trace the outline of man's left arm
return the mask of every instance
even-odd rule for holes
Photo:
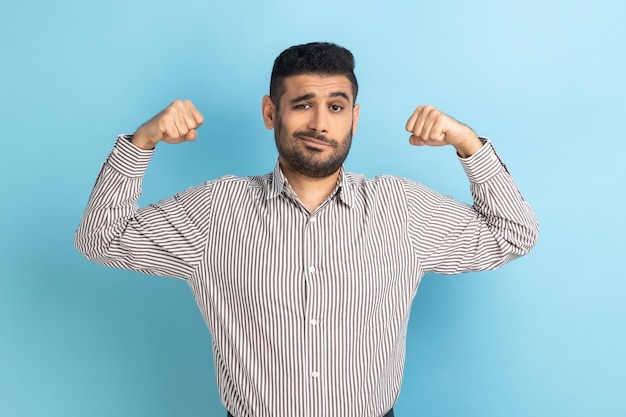
[[[406,124],[406,128],[411,134],[410,143],[416,146],[437,146],[450,145],[454,146],[469,180],[474,203],[470,206],[456,201],[424,187],[407,193],[407,201],[414,220],[410,226],[410,234],[415,237],[417,251],[424,269],[442,273],[453,273],[494,268],[527,253],[536,243],[538,236],[538,224],[534,211],[523,198],[519,190],[490,143],[479,138],[472,129],[431,106],[419,106]]]

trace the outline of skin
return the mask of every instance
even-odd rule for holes
[[[176,144],[197,139],[197,129],[203,124],[204,120],[202,115],[189,100],[176,100],[167,107],[147,122],[142,125],[134,134],[131,142],[138,147],[145,150],[154,149],[157,143],[164,142],[172,144]]]
[[[262,113],[266,129],[275,129],[275,135],[279,153],[279,161],[282,170],[290,185],[304,206],[311,212],[321,204],[336,187],[341,167],[341,163],[333,171],[321,176],[314,176],[297,166],[284,150],[299,154],[310,160],[312,164],[322,164],[330,159],[343,156],[342,161],[347,154],[352,137],[356,132],[359,114],[359,105],[353,102],[351,82],[344,76],[325,76],[306,74],[289,77],[284,81],[286,87],[278,108],[267,95],[262,100]],[[315,138],[320,136],[328,140],[322,141]]]
[[[303,74],[285,78],[285,91],[278,106],[268,96],[264,96],[262,102],[262,116],[267,129],[274,129],[280,164],[284,174],[295,193],[309,212],[313,212],[332,192],[336,186],[341,169],[341,165],[349,149],[352,137],[356,132],[359,116],[359,105],[354,103],[351,84],[347,77],[310,74]],[[415,146],[437,146],[452,145],[460,157],[467,158],[481,148],[482,142],[470,128],[431,106],[419,106],[409,118],[405,127],[410,134],[409,143]],[[160,142],[175,144],[198,139],[197,129],[205,122],[203,116],[189,100],[176,100],[138,129],[133,136],[132,143],[142,149],[152,149]]]

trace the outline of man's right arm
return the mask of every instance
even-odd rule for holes
[[[141,191],[142,179],[156,144],[160,141],[178,143],[196,138],[195,129],[199,124],[184,131],[178,121],[172,119],[169,109],[183,102],[174,103],[138,129],[134,136],[120,136],[112,152],[103,166],[90,197],[84,216],[75,234],[75,246],[87,258],[105,265],[129,269],[151,274],[187,278],[200,260],[206,237],[207,219],[189,207],[207,206],[210,200],[211,188],[208,183],[192,188],[163,201],[140,209],[137,204]],[[165,133],[158,134],[161,125],[166,127]],[[172,133],[172,127],[178,130],[178,135]]]

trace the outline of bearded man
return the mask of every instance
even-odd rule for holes
[[[474,205],[461,203],[408,179],[385,175],[370,178],[344,171],[343,165],[360,118],[353,55],[344,48],[327,42],[293,46],[276,57],[271,77],[269,95],[262,98],[262,115],[266,128],[273,129],[279,156],[273,173],[242,178],[229,176],[206,182],[145,208],[137,208],[142,179],[157,144],[194,141],[204,117],[190,101],[178,99],[130,135],[121,135],[101,171],[74,239],[78,250],[88,258],[105,265],[187,280],[212,336],[218,388],[228,415],[239,417],[347,416],[358,417],[393,416],[393,406],[399,394],[404,365],[406,332],[410,309],[422,276],[429,272],[448,274],[496,268],[528,252],[538,239],[537,220],[488,140],[479,138],[473,130],[431,106],[418,106],[406,123],[411,145],[453,146],[470,182]]]

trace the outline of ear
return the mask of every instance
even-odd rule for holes
[[[356,134],[357,128],[360,112],[360,105],[356,103],[353,107],[353,116],[352,129],[352,133],[353,137]]]
[[[269,130],[273,129],[275,124],[276,116],[276,107],[273,102],[269,96],[265,95],[262,101],[262,114],[265,126]]]

